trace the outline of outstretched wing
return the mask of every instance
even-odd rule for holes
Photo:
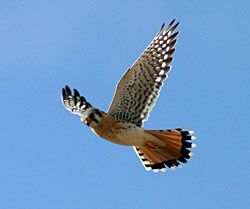
[[[91,108],[92,108],[92,105],[86,101],[86,100],[82,95],[81,97],[79,93],[75,88],[73,91],[74,93],[72,94],[71,90],[66,84],[65,88],[62,89],[62,94],[61,98],[65,108],[74,114],[81,116],[82,116],[86,109]]]
[[[159,31],[146,49],[139,58],[127,72],[123,75],[118,84],[111,104],[108,113],[117,119],[118,121],[123,122],[132,123],[138,126],[143,126],[144,121],[147,120],[148,116],[158,97],[164,80],[166,79],[171,68],[172,57],[175,50],[174,45],[175,45],[178,32],[174,32],[180,22],[176,23],[174,19],[167,27],[163,24]]]

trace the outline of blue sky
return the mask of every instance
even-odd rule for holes
[[[27,1],[14,1],[1,0],[0,5],[0,92],[1,96],[0,109],[1,144],[0,149],[0,209],[78,209],[82,208],[99,209],[126,209],[130,208],[151,209],[181,208],[203,209],[225,208],[229,209],[244,208],[250,204],[249,195],[250,180],[249,121],[250,64],[249,59],[250,38],[249,17],[249,1],[222,1],[218,0],[204,1],[193,0],[189,1],[103,1],[97,0],[85,1],[53,0]],[[174,18],[181,22],[179,27],[180,33],[172,71],[163,88],[159,99],[145,127],[151,129],[161,129],[184,127],[196,131],[197,143],[193,159],[180,169],[157,174],[145,171],[131,148],[114,145],[97,137],[74,116],[65,110],[60,101],[61,88],[66,84],[77,89],[95,106],[104,110],[108,108],[117,82],[126,69],[133,63],[151,40],[163,22]]]

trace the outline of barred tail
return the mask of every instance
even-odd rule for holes
[[[146,147],[133,147],[146,170],[152,170],[156,172],[160,171],[166,171],[166,167],[171,168],[169,169],[174,169],[181,166],[180,163],[186,163],[191,156],[192,156],[192,152],[187,148],[193,148],[197,146],[191,141],[197,138],[191,135],[195,132],[182,129],[176,129],[174,130],[144,130],[148,133],[165,143],[165,146],[158,146],[152,142],[148,142]]]

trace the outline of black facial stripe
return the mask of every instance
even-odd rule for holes
[[[99,117],[102,117],[102,114],[100,110],[96,109],[95,112]]]
[[[98,120],[94,117],[94,113],[92,112],[89,116],[90,119],[97,123],[98,123]]]

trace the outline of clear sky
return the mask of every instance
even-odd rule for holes
[[[230,1],[215,0],[205,1],[194,0],[186,1],[155,1],[129,0],[125,1],[77,0],[29,0],[0,0],[0,114],[1,143],[0,148],[0,209],[7,209],[181,209],[185,208],[192,209],[244,209],[250,206],[250,137],[249,127],[250,79],[250,41],[249,12],[250,4],[248,0]],[[181,22],[179,26],[180,33],[174,58],[173,69],[162,90],[161,95],[145,127],[151,129],[163,129],[183,127],[196,131],[197,143],[192,160],[180,169],[163,173],[146,172],[132,149],[112,144],[95,136],[79,119],[65,110],[60,99],[61,88],[66,84],[77,89],[96,107],[107,110],[117,83],[120,77],[142,52],[164,21],[170,22],[174,18]]]

